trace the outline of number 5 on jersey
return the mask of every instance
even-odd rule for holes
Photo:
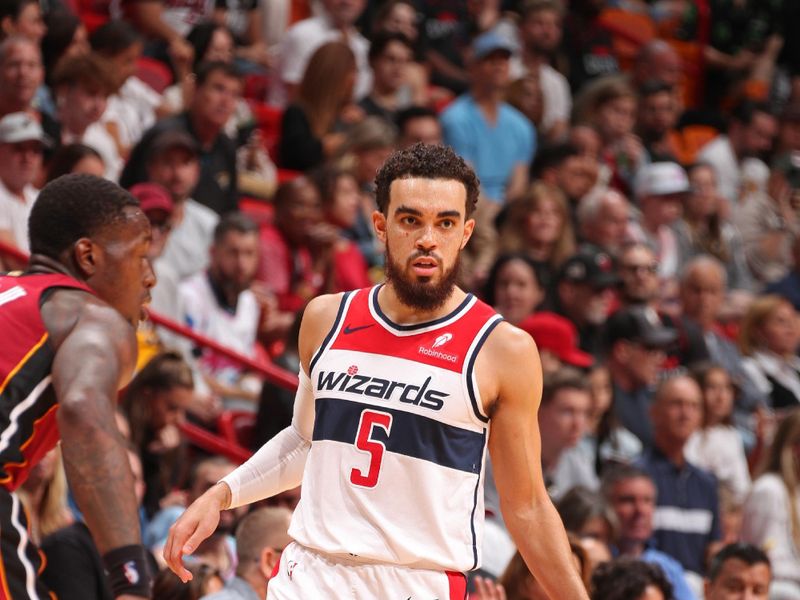
[[[373,488],[377,485],[383,457],[385,452],[385,443],[373,438],[374,430],[380,427],[385,433],[386,438],[390,434],[393,418],[391,414],[373,410],[365,409],[361,414],[355,444],[357,449],[370,455],[370,461],[366,475],[362,470],[355,468],[351,469],[350,478],[351,483],[360,487]]]

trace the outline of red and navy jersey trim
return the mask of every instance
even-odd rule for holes
[[[371,305],[374,309],[376,315],[388,326],[393,329],[404,332],[414,331],[434,327],[449,321],[453,319],[467,308],[474,298],[473,294],[468,294],[457,308],[446,315],[430,321],[411,324],[398,324],[391,320],[382,310],[378,302],[378,293],[383,284],[374,287],[371,293]]]
[[[374,439],[384,444],[386,451],[431,462],[437,465],[474,474],[480,473],[482,466],[485,437],[484,433],[471,431],[413,413],[384,406],[378,407],[374,405],[327,397],[315,401],[316,414],[312,441],[330,440],[351,445],[356,442],[361,413],[365,410],[378,410],[392,415],[393,430],[402,433],[389,436],[383,429],[376,428],[372,434]]]
[[[339,328],[346,309],[349,303],[349,299],[357,293],[357,291],[350,291],[343,294],[334,322],[319,348],[312,358],[309,368],[309,376],[313,371],[314,367],[324,352],[331,343],[335,337],[336,333]]]
[[[489,423],[490,418],[483,413],[478,402],[474,382],[474,366],[478,355],[483,345],[496,326],[504,320],[498,317],[487,326],[471,351],[467,364],[465,374],[467,389],[468,394],[473,411],[477,419],[484,423]]]

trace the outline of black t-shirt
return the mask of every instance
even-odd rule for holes
[[[233,141],[221,132],[211,146],[206,148],[201,148],[200,157],[200,178],[192,195],[193,199],[222,215],[238,209],[238,201],[236,155],[236,147]],[[127,188],[147,180],[147,161],[150,155],[150,149],[157,136],[165,131],[175,129],[187,131],[200,144],[193,129],[188,112],[161,120],[147,131],[133,149],[129,160],[120,177],[120,186]]]

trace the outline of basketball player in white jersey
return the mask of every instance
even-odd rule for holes
[[[528,335],[506,323],[486,305],[455,286],[459,255],[471,236],[475,223],[470,217],[478,196],[478,181],[473,171],[448,148],[418,144],[389,158],[376,177],[378,210],[372,215],[376,234],[386,245],[387,283],[373,288],[313,299],[306,309],[298,339],[302,365],[292,425],[263,446],[252,458],[194,502],[172,528],[163,554],[169,566],[184,582],[192,577],[181,562],[217,527],[220,511],[262,499],[302,484],[302,494],[288,533],[295,540],[283,552],[267,591],[269,600],[349,598],[441,600],[466,597],[465,572],[479,567],[483,519],[483,470],[487,449],[491,455],[505,523],[533,574],[553,599],[588,599],[574,566],[564,529],[548,497],[542,477],[537,413],[542,387],[541,366],[535,345]]]

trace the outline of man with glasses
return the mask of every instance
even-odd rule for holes
[[[677,332],[663,325],[653,309],[643,306],[635,306],[620,309],[609,318],[606,324],[607,365],[611,375],[613,391],[613,409],[620,424],[635,434],[646,448],[653,444],[653,432],[649,414],[654,388],[662,371],[667,349],[677,338]]]
[[[49,139],[44,133],[39,123],[27,113],[17,112],[6,115],[0,121],[0,241],[9,243],[24,252],[29,252],[27,229],[30,212],[38,193],[33,184],[41,169],[44,146],[49,143]]]
[[[679,306],[675,306],[676,302],[662,297],[662,289],[658,275],[658,261],[655,254],[649,246],[643,243],[633,242],[624,246],[620,253],[618,267],[621,281],[619,298],[622,306],[645,306],[655,311],[663,324],[676,330],[678,334],[676,343],[667,350],[667,359],[663,367],[670,369],[680,365],[687,366],[700,361],[708,360],[709,356],[702,334],[697,325],[679,316]]]
[[[263,507],[255,510],[242,519],[236,531],[237,568],[235,577],[227,582],[223,590],[206,597],[206,600],[259,600],[266,597],[268,585],[274,570],[277,566],[283,549],[292,541],[288,534],[288,528],[292,513],[287,508],[271,507]]]

